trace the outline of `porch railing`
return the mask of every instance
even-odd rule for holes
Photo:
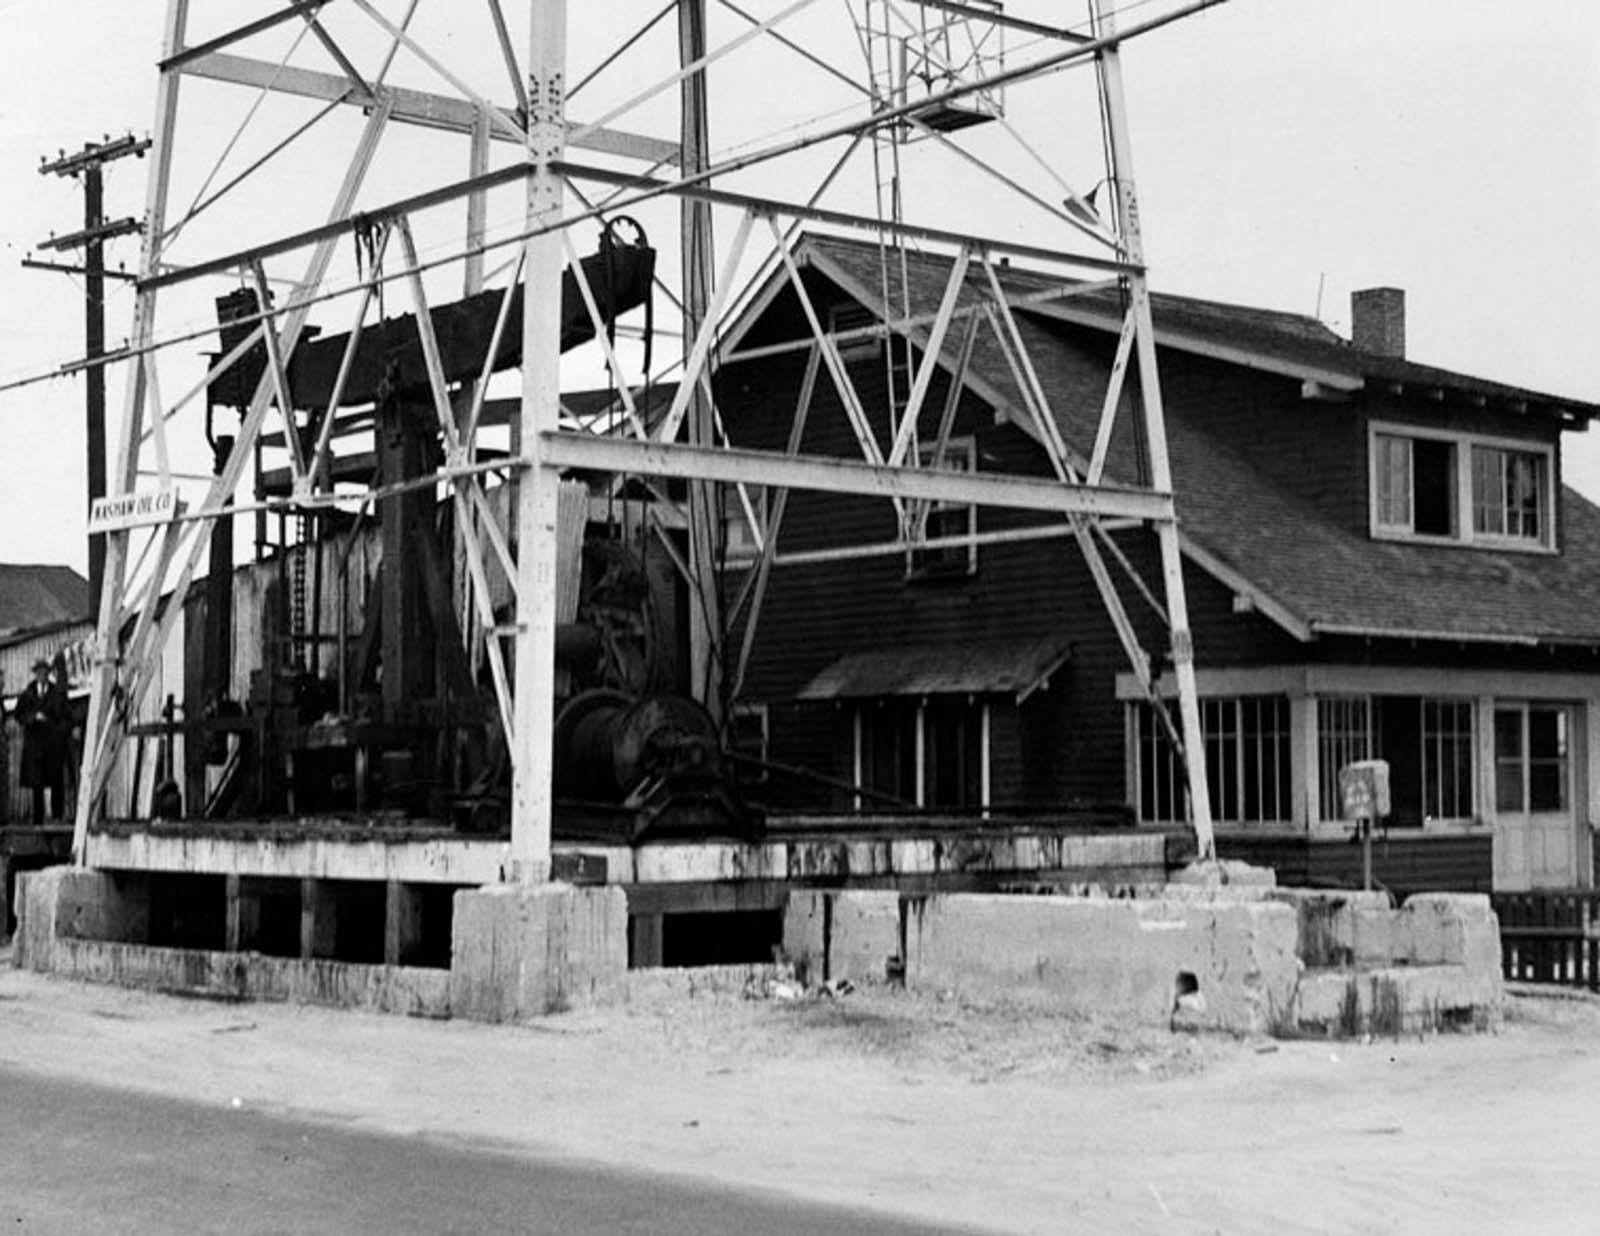
[[[1541,891],[1494,894],[1491,899],[1500,924],[1503,974],[1509,980],[1587,987],[1600,992],[1600,890],[1545,890]]]

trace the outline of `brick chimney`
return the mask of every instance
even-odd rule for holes
[[[1351,296],[1352,345],[1359,350],[1397,359],[1405,359],[1405,295],[1402,289],[1386,287],[1355,290]]]

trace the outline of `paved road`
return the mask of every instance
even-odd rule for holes
[[[867,1233],[884,1236],[937,1232],[926,1225],[888,1221],[867,1214],[642,1173],[620,1172],[506,1154],[489,1147],[442,1144],[424,1139],[381,1136],[243,1110],[185,1103],[0,1069],[0,1233],[24,1236],[119,1236],[336,1234],[428,1234],[536,1233],[674,1236]]]

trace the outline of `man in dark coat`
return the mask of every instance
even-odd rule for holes
[[[33,680],[18,697],[14,713],[24,732],[18,783],[32,790],[32,821],[36,824],[42,823],[45,812],[45,789],[49,789],[52,796],[52,818],[59,818],[62,809],[61,774],[61,733],[63,721],[62,693],[56,690],[50,680],[50,663],[40,658],[33,665]]]

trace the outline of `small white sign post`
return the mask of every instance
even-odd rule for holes
[[[1373,885],[1372,862],[1372,828],[1377,819],[1388,816],[1391,811],[1389,768],[1387,760],[1375,759],[1355,762],[1342,768],[1339,773],[1339,784],[1344,818],[1356,821],[1357,832],[1362,844],[1363,866],[1363,890],[1370,891]]]

